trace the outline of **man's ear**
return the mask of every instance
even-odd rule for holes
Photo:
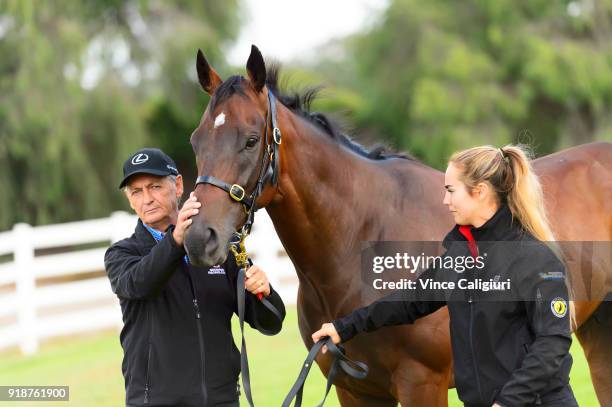
[[[184,188],[182,175],[178,174],[176,177],[176,191],[177,199],[180,199],[182,196],[184,192]]]
[[[136,210],[130,198],[130,187],[128,186],[126,186],[123,190],[126,197],[127,198],[131,209],[135,211],[133,212],[136,212]]]

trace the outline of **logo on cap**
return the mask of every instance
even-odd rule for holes
[[[143,153],[141,153],[136,155],[132,158],[131,162],[133,165],[137,165],[141,164],[145,162],[149,159],[148,155]]]

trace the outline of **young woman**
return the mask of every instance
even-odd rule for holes
[[[411,323],[447,304],[449,310],[455,381],[459,396],[466,406],[578,406],[568,383],[572,360],[569,350],[571,344],[570,309],[564,266],[546,242],[555,241],[545,214],[540,183],[531,168],[527,148],[516,145],[508,145],[500,149],[489,146],[478,147],[455,153],[451,158],[445,174],[445,202],[457,225],[444,238],[445,256],[479,256],[488,247],[488,265],[478,272],[478,278],[512,282],[512,294],[472,289],[454,291],[452,297],[440,293],[428,294],[423,290],[409,301],[395,293],[321,327],[312,337],[315,342],[326,336],[331,337],[334,343],[345,342],[361,332],[375,330],[385,326]],[[439,280],[462,277],[474,280],[474,273],[450,273],[431,267],[418,277]]]

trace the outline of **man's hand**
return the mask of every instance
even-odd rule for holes
[[[333,323],[324,323],[319,330],[312,334],[312,338],[315,343],[319,341],[322,337],[331,337],[333,344],[337,344],[341,342],[341,339]],[[321,351],[326,354],[327,348],[328,347],[324,346]]]
[[[245,277],[245,289],[255,295],[261,293],[265,296],[270,295],[270,287],[268,279],[266,275],[263,270],[256,265],[252,265],[246,272]]]
[[[192,191],[189,198],[184,203],[178,215],[176,225],[173,232],[173,237],[175,241],[178,245],[183,245],[184,241],[185,233],[189,226],[191,225],[192,221],[191,217],[199,213],[199,208],[201,207],[201,203],[197,201],[197,199]]]

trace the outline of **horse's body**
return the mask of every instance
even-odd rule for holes
[[[280,177],[277,187],[265,189],[258,202],[266,207],[278,234],[297,271],[300,284],[298,298],[299,328],[306,346],[312,346],[310,335],[322,325],[376,299],[362,297],[360,250],[363,241],[440,241],[453,226],[452,218],[443,204],[443,174],[413,159],[397,158],[370,159],[315,122],[278,102],[278,124],[284,137],[280,149]],[[366,362],[370,368],[369,376],[360,382],[341,375],[337,381],[337,393],[342,406],[395,406],[398,400],[403,406],[447,406],[447,388],[453,386],[448,312],[445,307],[411,325],[383,328],[376,332],[359,335],[345,344],[348,357]],[[543,184],[553,228],[560,240],[612,241],[612,143],[594,143],[573,148],[536,160],[534,166]],[[579,297],[584,298],[584,290],[591,289],[592,302],[576,302],[577,333],[589,361],[594,385],[602,406],[612,405],[612,323],[610,303],[599,304],[612,288],[612,264],[609,251],[594,260],[599,266],[586,268],[583,263],[569,269]],[[191,141],[198,155],[198,170],[231,179],[241,176],[244,182],[254,177],[240,174],[240,164],[232,169],[228,167],[229,156],[219,156],[219,150],[209,151],[223,139],[215,130],[206,130],[221,110],[238,123],[255,122],[244,112],[255,110],[265,118],[265,98],[260,94],[263,85],[253,85],[257,93],[250,95],[248,85],[244,85],[247,97],[232,96],[221,106],[209,107]],[[237,205],[218,199],[222,195],[209,186],[199,186],[196,190],[199,199],[204,201],[205,220],[191,227],[195,230],[187,239],[198,240],[198,233],[205,233],[205,241],[223,244],[227,236],[227,217],[237,227],[244,218]],[[205,77],[209,65],[197,61],[202,87],[214,96],[209,84],[221,79]],[[262,75],[252,54],[248,66],[250,80],[255,83]],[[224,246],[206,256],[196,252],[193,257],[203,263],[220,261],[212,255],[224,251]],[[319,355],[317,362],[326,374],[331,363],[327,355]],[[211,132],[201,136],[208,145],[195,145],[193,139],[200,132]],[[597,307],[600,318],[591,317]],[[228,129],[224,136],[228,141],[231,133]]]
[[[362,241],[404,241],[441,240],[453,225],[452,218],[443,204],[443,174],[418,162],[399,158],[375,161],[359,156],[340,145],[302,119],[296,119],[290,111],[282,108],[280,123],[285,140],[279,194],[283,197],[266,206],[277,232],[296,268],[300,282],[298,301],[299,325],[305,345],[312,346],[310,336],[323,323],[344,315],[363,305],[361,292],[360,245]],[[379,405],[393,405],[395,399],[406,405],[446,405],[451,359],[447,310],[443,309],[411,326],[382,328],[378,332],[360,335],[346,344],[347,353],[353,359],[366,361],[372,370],[365,382],[345,378],[338,393],[343,405],[376,405],[370,396],[379,396]],[[595,143],[570,149],[535,160],[534,166],[543,183],[547,206],[558,240],[577,241],[612,240],[612,143]],[[608,389],[600,395],[602,404],[612,402],[612,390],[608,374],[612,373],[612,349],[602,346],[611,342],[589,341],[580,329],[578,333],[591,364],[598,372],[593,378],[595,386]],[[597,301],[576,303],[577,324],[582,326],[612,287],[612,265],[609,259],[602,259],[608,268],[594,270],[592,276],[583,276],[580,268],[570,268],[573,281],[603,282],[594,294]],[[590,334],[612,336],[612,325],[592,323],[586,327]],[[329,360],[321,356],[318,361],[324,372],[329,368]],[[585,298],[583,291],[575,293],[578,298]]]

